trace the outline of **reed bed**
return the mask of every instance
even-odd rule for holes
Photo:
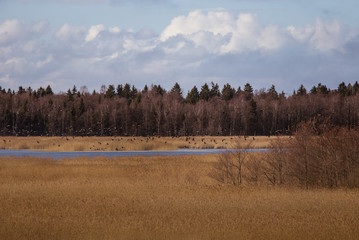
[[[233,148],[236,144],[236,142],[239,138],[242,141],[252,141],[252,148],[268,148],[277,137],[267,137],[263,136],[251,137],[225,137],[221,136],[181,137],[10,137],[0,137],[0,149],[27,149],[43,151],[132,151],[155,150],[176,150],[180,148],[203,149],[224,149]],[[289,137],[285,136],[281,139],[289,139]]]
[[[0,157],[0,239],[267,239],[359,239],[359,192],[355,190],[313,190],[307,191],[295,188],[273,188],[265,185],[258,187],[248,185],[240,187],[220,184],[209,176],[217,159],[216,155],[198,156],[149,157],[81,158],[55,160],[51,159],[39,159],[31,157],[17,158]]]

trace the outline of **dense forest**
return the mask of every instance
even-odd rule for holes
[[[75,85],[65,93],[54,94],[50,86],[34,90],[30,87],[24,88],[20,86],[16,92],[10,89],[6,90],[0,87],[0,134],[24,136],[30,135],[55,136],[67,135],[86,136],[96,135],[101,136],[115,135],[132,136],[150,136],[217,135],[268,135],[291,134],[300,123],[310,121],[343,127],[350,129],[357,127],[359,118],[359,85],[357,81],[353,85],[342,82],[334,91],[321,84],[314,86],[309,91],[302,85],[290,96],[277,92],[273,84],[268,90],[263,89],[254,91],[249,82],[242,88],[235,89],[227,83],[221,90],[217,84],[204,84],[199,90],[195,85],[185,97],[180,86],[177,82],[169,92],[159,85],[145,86],[143,90],[139,90],[129,84],[102,86],[99,92],[94,91],[90,94],[84,85],[78,90]]]

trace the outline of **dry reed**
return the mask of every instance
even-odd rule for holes
[[[8,137],[0,137],[0,149],[27,149],[45,151],[130,151],[153,150],[175,150],[180,148],[203,149],[209,149],[232,148],[239,137],[210,136],[198,137],[12,137],[6,136]],[[248,137],[253,143],[253,148],[265,148],[269,147],[276,137],[269,138],[264,136],[260,136],[256,137]],[[244,141],[248,141],[244,137],[240,137]],[[284,139],[289,139],[289,137],[280,137]]]
[[[52,159],[20,158],[0,158],[0,239],[267,239],[359,239],[359,192],[355,190],[307,190],[263,187],[257,188],[222,185],[208,176],[217,159],[216,155],[199,156],[100,158],[87,158],[63,159],[56,161]]]

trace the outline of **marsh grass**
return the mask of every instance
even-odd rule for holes
[[[205,149],[221,149],[232,148],[239,137],[206,136],[202,137],[195,137],[0,137],[0,149],[27,149],[45,151],[132,151],[155,150],[176,150],[180,148]],[[268,148],[277,137],[270,137],[259,136],[257,137],[248,137],[253,143],[253,148]],[[245,142],[244,137],[240,137],[241,141]],[[280,137],[286,140],[290,137]]]
[[[273,188],[268,186],[254,187],[250,185],[239,187],[218,184],[209,174],[218,156],[213,155],[204,156],[142,157],[110,158],[103,157],[91,158],[72,158],[57,160],[31,158],[0,158],[0,239],[267,239],[359,239],[359,192],[355,190],[313,190],[307,191],[294,188]]]

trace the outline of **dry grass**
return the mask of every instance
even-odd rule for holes
[[[359,239],[359,192],[354,190],[316,190],[306,191],[298,189],[275,189],[267,187],[236,187],[219,184],[208,176],[218,156],[212,155],[204,156],[104,158],[83,158],[58,160],[29,158],[0,158],[0,239],[267,239]]]
[[[176,138],[168,137],[99,137],[18,137],[0,137],[0,149],[27,149],[45,151],[130,151],[153,150],[175,150],[181,148],[206,149],[233,148],[238,137],[208,136],[202,137],[180,137]],[[253,141],[253,148],[267,148],[278,137],[273,137],[269,138],[264,136],[260,136],[256,137],[249,137],[245,140],[241,137],[241,141]],[[289,137],[280,137],[283,139],[289,139]]]

